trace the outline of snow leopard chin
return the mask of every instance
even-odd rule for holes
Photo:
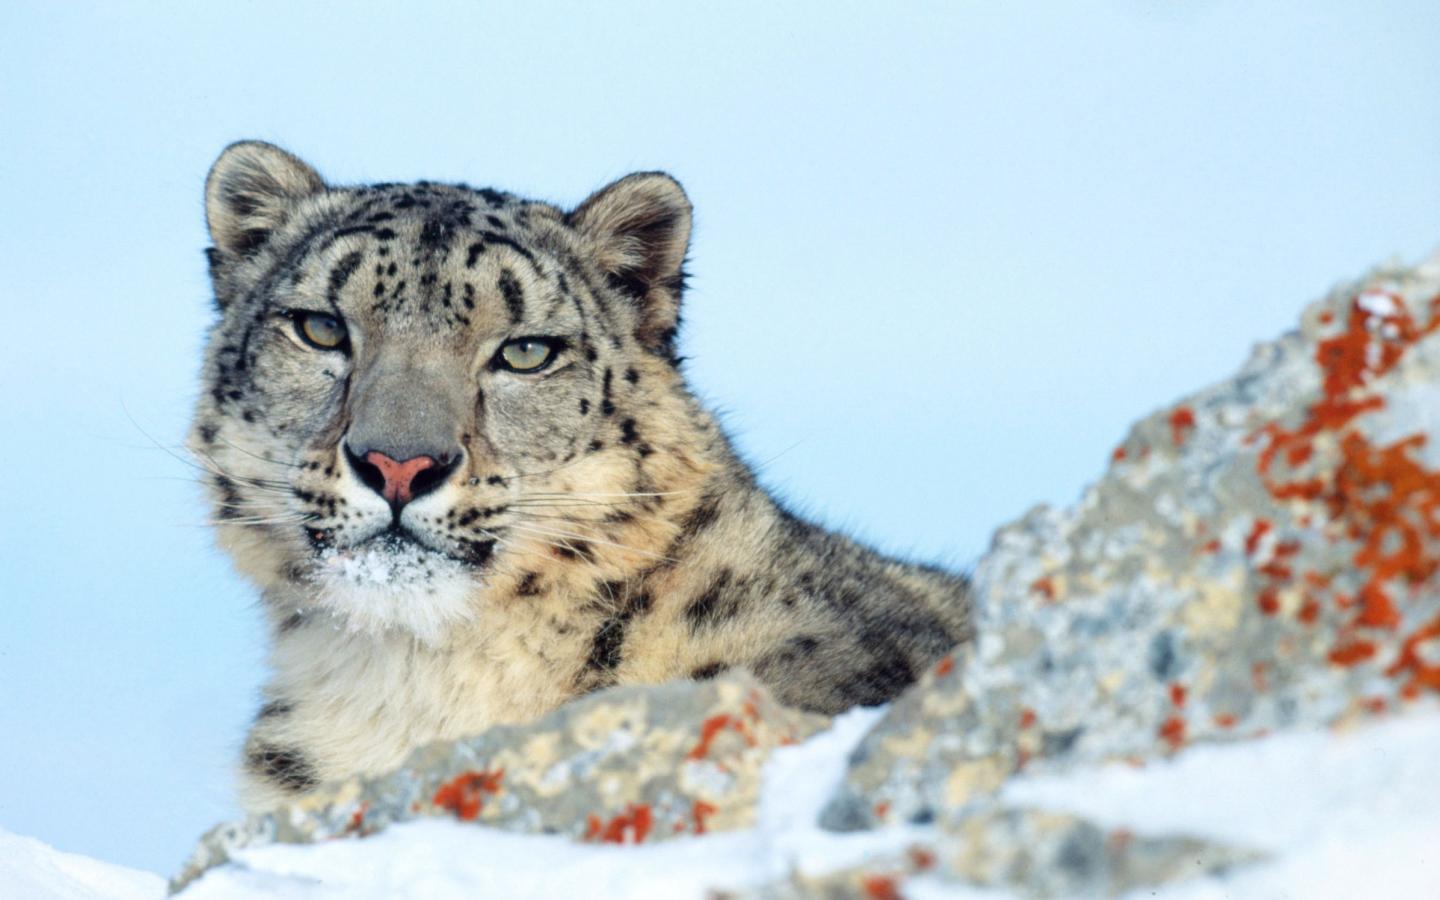
[[[383,536],[353,548],[321,550],[312,579],[317,589],[314,598],[317,606],[338,618],[349,630],[377,635],[401,630],[410,633],[426,644],[436,644],[450,626],[473,618],[472,598],[482,584],[477,569],[448,555],[412,541]]]

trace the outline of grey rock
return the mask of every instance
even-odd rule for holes
[[[823,815],[826,826],[840,831],[931,819],[965,823],[1005,779],[1021,769],[1058,770],[1115,758],[1141,761],[1173,753],[1196,741],[1230,741],[1297,726],[1328,726],[1402,705],[1440,688],[1440,272],[1440,259],[1415,268],[1377,271],[1306,309],[1297,331],[1258,347],[1238,375],[1139,422],[1116,451],[1108,472],[1068,511],[1040,507],[999,531],[974,576],[978,641],[947,658],[898,700],[856,751],[845,783]]]
[[[743,827],[753,822],[763,764],[775,747],[800,741],[826,725],[826,718],[779,706],[761,684],[745,673],[729,673],[711,681],[610,689],[568,705],[530,724],[494,728],[474,738],[418,748],[397,771],[375,779],[357,778],[329,785],[298,803],[210,830],[170,888],[176,893],[215,866],[230,862],[236,850],[272,843],[304,843],[374,834],[392,823],[438,815],[519,832],[565,834],[587,842],[638,843]]]

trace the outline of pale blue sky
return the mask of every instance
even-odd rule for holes
[[[0,548],[0,826],[116,862],[172,872],[202,828],[232,813],[229,770],[262,677],[263,638],[249,592],[212,548],[186,467],[148,442],[180,443],[208,310],[200,188],[207,166],[226,142],[252,136],[283,143],[337,182],[428,177],[504,187],[568,203],[629,170],[665,168],[681,178],[698,207],[684,349],[694,385],[717,406],[765,481],[806,512],[897,551],[965,566],[983,550],[991,529],[1038,502],[1068,503],[1099,471],[1132,420],[1234,370],[1253,342],[1287,328],[1303,302],[1384,258],[1418,259],[1440,243],[1440,4],[1327,2],[769,3],[229,3],[7,2],[0,6],[0,412],[5,499]]]

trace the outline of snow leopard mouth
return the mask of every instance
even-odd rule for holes
[[[431,548],[415,536],[398,530],[387,530],[349,547],[332,546],[318,551],[311,579],[315,587],[311,602],[340,616],[352,630],[377,634],[400,628],[427,642],[438,641],[450,626],[474,617],[474,593],[484,583],[480,562]],[[478,553],[488,554],[488,547]]]
[[[387,560],[393,560],[398,566],[429,560],[437,564],[456,564],[471,570],[487,569],[498,540],[470,540],[435,542],[397,523],[392,523],[387,529],[354,544],[342,547],[333,543],[325,533],[311,533],[310,537],[318,558],[324,563],[365,560],[365,564],[384,571]]]

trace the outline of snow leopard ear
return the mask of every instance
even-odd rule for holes
[[[288,152],[266,142],[244,141],[229,145],[213,165],[207,179],[205,193],[207,224],[215,248],[231,258],[243,258],[255,252],[292,214],[298,201],[325,190],[326,185],[314,169]]]
[[[613,288],[636,301],[640,314],[639,339],[653,350],[672,359],[684,281],[683,265],[688,247],[692,213],[691,204],[680,184],[668,174],[657,172],[631,174],[594,193],[566,218],[588,242],[590,254]]]

